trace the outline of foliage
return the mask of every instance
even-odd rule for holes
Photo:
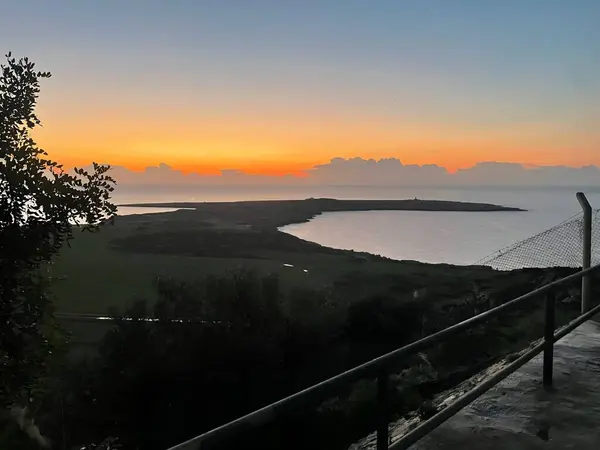
[[[225,276],[209,276],[192,283],[161,279],[157,284],[159,299],[151,309],[145,302],[140,302],[122,313],[113,332],[107,335],[95,360],[62,373],[64,390],[56,389],[49,410],[55,410],[62,405],[64,424],[55,423],[58,417],[47,417],[46,430],[70,429],[69,445],[100,441],[105,436],[118,436],[124,447],[166,448],[198,432],[220,424],[306,386],[313,379],[324,378],[327,367],[313,364],[336,338],[343,323],[329,312],[337,307],[335,301],[325,292],[312,291],[313,314],[323,318],[312,328],[303,315],[289,306],[290,299],[299,295],[284,292],[276,276],[260,276],[251,271],[240,270]],[[311,345],[304,346],[305,336],[310,336]],[[297,369],[309,367],[312,373]],[[59,442],[64,436],[54,435]]]
[[[304,288],[286,289],[275,275],[261,276],[252,271],[238,270],[226,275],[205,277],[192,283],[160,278],[156,285],[159,300],[151,307],[141,300],[120,315],[116,310],[111,313],[120,317],[102,343],[97,358],[63,373],[65,389],[53,389],[55,396],[48,410],[61,409],[64,423],[56,423],[57,415],[45,422],[45,430],[69,429],[68,445],[100,441],[103,436],[118,436],[124,447],[165,448],[297,391],[381,353],[386,347],[381,345],[383,336],[370,336],[370,340],[380,339],[379,344],[365,349],[355,336],[348,333],[361,322],[356,318],[347,319],[347,306],[333,291]],[[328,432],[322,427],[335,421],[331,436],[339,441],[356,438],[368,430],[373,403],[369,390],[358,397],[350,391],[348,401],[342,399],[334,409],[303,408],[269,428],[269,444],[261,440],[261,448],[279,448],[278,436],[285,440],[303,430],[290,448],[303,448],[306,428],[317,433]],[[393,322],[386,323],[390,330],[402,322],[402,334],[388,336],[396,346],[416,337],[410,330],[414,323],[401,315],[402,308],[394,303]],[[344,432],[343,426],[357,426],[351,434]],[[65,436],[53,435],[54,440],[61,441]],[[408,314],[414,307],[409,305],[403,310]]]
[[[158,301],[152,305],[141,300],[120,315],[103,341],[96,358],[65,370],[47,402],[46,411],[62,413],[45,416],[41,425],[55,441],[70,446],[102,441],[105,436],[117,436],[123,448],[166,448],[206,431],[432,332],[509,299],[525,289],[532,289],[532,278],[519,273],[485,295],[478,287],[461,302],[435,304],[426,296],[416,301],[412,296],[369,296],[348,305],[346,295],[333,288],[324,290],[288,288],[275,275],[261,276],[251,271],[240,270],[226,275],[205,277],[191,283],[162,278],[157,283]],[[435,396],[445,389],[451,388],[502,356],[519,349],[538,337],[543,318],[538,304],[516,310],[505,317],[451,339],[436,348],[399,363],[391,372],[388,402],[395,418],[413,412],[426,418],[436,411]],[[374,380],[362,380],[319,405],[307,402],[288,414],[278,415],[274,422],[240,437],[249,448],[328,449],[345,448],[374,429],[377,410]],[[559,303],[557,319],[563,323],[573,305]],[[237,439],[228,446],[226,442],[216,448],[226,449],[240,446]]]
[[[115,181],[106,174],[110,167],[96,164],[91,172],[76,168],[73,174],[64,170],[62,165],[50,159],[45,151],[39,148],[31,137],[31,130],[41,124],[35,112],[41,80],[49,78],[51,73],[36,71],[34,63],[25,58],[16,60],[8,53],[6,64],[0,65],[0,400],[5,404],[30,402],[38,379],[43,375],[43,370],[52,348],[55,327],[52,322],[52,312],[48,281],[44,274],[45,266],[72,235],[74,227],[81,225],[83,229],[94,231],[103,223],[114,216],[116,209],[108,200]]]

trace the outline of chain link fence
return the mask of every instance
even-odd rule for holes
[[[582,266],[583,242],[583,213],[579,213],[556,226],[531,237],[502,249],[476,262],[477,265],[490,266],[496,270],[507,271],[526,268],[566,267],[578,268]],[[600,208],[592,211],[592,265],[600,263]]]

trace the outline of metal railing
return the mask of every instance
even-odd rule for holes
[[[301,403],[322,401],[335,395],[336,391],[358,380],[371,377],[377,377],[377,398],[379,411],[377,431],[377,450],[389,449],[400,450],[409,447],[508,376],[543,351],[543,384],[548,387],[552,385],[553,368],[553,351],[554,343],[600,312],[600,305],[588,310],[584,310],[580,316],[555,332],[555,292],[557,288],[582,280],[585,286],[590,286],[592,273],[600,272],[600,265],[596,265],[548,284],[487,311],[381,356],[228,423],[173,447],[168,450],[201,450],[205,444],[228,438],[245,428],[253,428],[271,421],[280,414],[291,411]],[[544,340],[525,352],[517,359],[507,365],[430,418],[417,426],[389,446],[389,411],[387,405],[387,398],[390,370],[402,360],[494,318],[523,303],[545,295],[545,313]],[[584,295],[589,296],[591,292],[587,290]],[[589,299],[584,302],[589,308]]]

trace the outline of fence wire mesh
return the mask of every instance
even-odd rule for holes
[[[583,251],[583,213],[579,213],[556,226],[531,237],[502,249],[480,260],[475,264],[489,266],[497,270],[507,271],[526,268],[565,267],[581,268]],[[600,208],[592,212],[592,265],[600,263]]]

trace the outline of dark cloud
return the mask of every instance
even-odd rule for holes
[[[404,165],[399,159],[391,158],[378,160],[357,158],[347,159],[335,158],[327,164],[319,165],[308,171],[311,182],[322,184],[331,184],[354,185],[358,184],[377,185],[392,185],[443,184],[449,182],[451,177],[445,168],[435,165]]]
[[[471,184],[501,186],[588,186],[600,186],[600,169],[595,166],[587,166],[580,168],[561,166],[540,166],[527,168],[519,164],[512,163],[482,162],[470,168],[460,170],[454,175],[456,183],[463,184]]]
[[[493,162],[481,162],[470,168],[462,169],[450,174],[445,168],[435,165],[405,165],[399,159],[391,158],[378,160],[358,158],[335,158],[326,164],[318,165],[307,171],[303,177],[289,175],[283,176],[253,175],[234,169],[222,170],[220,174],[214,175],[186,174],[163,163],[149,167],[139,172],[130,170],[121,166],[113,166],[111,173],[121,186],[138,185],[167,185],[171,186],[184,185],[221,185],[225,186],[246,185],[299,185],[303,184],[316,185],[358,185],[383,186],[466,185],[513,186],[600,186],[600,169],[594,165],[578,168],[563,166],[544,166],[528,167],[515,163]]]

